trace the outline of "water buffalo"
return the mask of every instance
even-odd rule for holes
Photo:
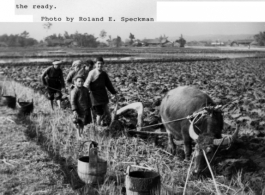
[[[199,173],[206,166],[204,157],[203,156],[203,150],[205,151],[208,159],[211,159],[215,151],[216,145],[222,144],[226,144],[231,143],[231,138],[235,139],[237,131],[232,137],[228,137],[222,140],[222,131],[224,123],[223,118],[222,112],[218,109],[215,108],[215,104],[209,96],[198,89],[194,87],[188,86],[182,86],[169,91],[163,99],[160,108],[160,113],[162,121],[165,127],[168,134],[168,149],[171,153],[175,153],[175,145],[173,141],[173,137],[177,140],[183,139],[184,145],[185,158],[189,159],[191,152],[191,143],[193,138],[196,144],[194,156],[195,160],[195,165],[194,172]],[[202,114],[198,116],[196,120],[199,119],[194,126],[188,119],[167,123],[167,122],[178,119],[181,119],[201,111]]]

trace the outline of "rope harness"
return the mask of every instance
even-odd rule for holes
[[[221,195],[220,191],[219,190],[215,179],[213,173],[211,169],[210,164],[208,161],[205,151],[203,149],[203,153],[206,160],[206,162],[209,168],[211,175],[213,179],[214,184],[217,192],[217,195]],[[193,161],[195,155],[193,154],[190,165],[188,170],[187,177],[185,183],[184,189],[183,191],[183,195],[185,195],[188,181],[190,174],[190,172]]]
[[[193,154],[190,165],[188,170],[187,177],[185,183],[184,190],[183,191],[183,195],[185,195],[186,191],[186,189],[188,181],[190,174],[190,172],[193,160],[195,155],[194,156],[194,152]]]
[[[196,127],[195,125],[201,118],[207,114],[207,110],[206,112],[201,111],[199,114],[201,114],[199,118],[198,116],[200,115],[197,115],[193,120],[189,120],[191,124],[189,125],[194,125]],[[224,140],[224,138],[222,138],[222,140],[219,144],[212,157],[209,163],[209,166],[212,162],[212,161],[216,155],[218,151]],[[229,147],[231,146],[231,142],[232,138],[231,137],[227,137],[229,138],[229,143],[230,143]],[[207,169],[207,165],[202,171],[203,172]],[[201,131],[197,126],[197,128],[201,133]],[[204,153],[204,150],[203,151]],[[208,162],[208,159],[207,160]]]
[[[214,107],[213,106],[203,107],[201,111],[193,113],[192,115],[189,115],[186,117],[181,118],[169,121],[156,124],[143,127],[140,128],[143,129],[155,126],[166,124],[179,121],[187,119],[188,119],[190,122],[192,118],[197,118],[198,115],[202,114],[200,118],[198,118],[198,120],[196,122],[200,120],[202,116],[204,116],[209,112],[206,110],[214,109],[212,110],[217,110],[222,107],[220,106],[222,105],[218,105]]]
[[[210,171],[211,175],[213,179],[214,184],[217,192],[217,195],[221,195],[221,194],[217,186],[217,184],[214,177],[213,173],[211,169],[210,163],[209,163],[205,152],[203,149],[203,152],[205,159]]]
[[[224,140],[224,137],[222,140],[215,151],[215,152],[210,161],[209,163],[210,165],[215,156],[217,152],[222,144]],[[201,171],[204,172],[206,170],[207,166]],[[203,149],[203,151],[204,151],[204,150]]]
[[[222,138],[222,140],[215,151],[209,163],[206,153],[204,149],[202,149],[203,154],[206,161],[207,165],[202,171],[203,173],[207,168],[207,167],[209,168],[214,184],[217,194],[217,195],[221,195],[221,193],[218,188],[216,181],[214,177],[214,175],[210,165],[216,154],[223,142],[225,138]],[[201,118],[207,114],[207,110],[205,109],[204,108],[201,112],[197,113],[197,115],[192,119],[194,120],[189,120],[191,124],[189,125],[193,125],[197,123]],[[195,154],[194,156],[194,152],[192,158],[192,159],[190,164],[187,176],[183,193],[183,195],[185,195],[186,191],[186,188],[189,176],[190,171],[193,161]],[[229,138],[229,143],[230,143],[229,147],[231,146],[231,142],[232,138],[230,136]],[[217,106],[215,107],[219,108],[222,106]],[[200,130],[198,127],[197,128]]]

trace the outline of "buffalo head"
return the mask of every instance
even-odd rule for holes
[[[221,111],[213,109],[209,110],[208,111],[207,108],[198,121],[194,125],[194,120],[192,121],[190,126],[189,129],[189,134],[191,138],[195,141],[196,145],[195,144],[194,159],[194,173],[196,174],[200,174],[207,166],[203,152],[204,151],[206,155],[209,162],[211,161],[218,146],[221,145],[226,145],[230,144],[236,139],[238,132],[238,127],[235,132],[232,136],[227,136],[225,137],[221,135],[221,134],[223,127],[223,117]],[[195,133],[194,126],[201,131],[199,134]]]

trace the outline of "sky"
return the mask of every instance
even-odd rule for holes
[[[152,22],[148,23],[144,22],[130,23],[124,23],[118,22],[112,23],[106,22],[70,23],[62,22],[56,23],[52,23],[51,29],[47,31],[43,27],[43,23],[15,23],[7,22],[3,23],[0,23],[0,35],[5,34],[19,34],[25,31],[29,32],[30,37],[40,40],[47,36],[55,33],[57,34],[59,33],[64,34],[64,30],[71,34],[76,32],[92,34],[98,38],[100,31],[104,29],[107,33],[107,36],[111,35],[112,38],[119,36],[124,40],[129,38],[130,33],[134,34],[136,39],[152,38],[156,38],[164,34],[169,37],[178,37],[182,34],[184,38],[187,36],[212,35],[228,35],[257,34],[261,31],[265,31],[265,23],[233,23],[225,22],[227,23],[207,22],[201,23],[197,23],[189,22],[191,23],[162,22]]]

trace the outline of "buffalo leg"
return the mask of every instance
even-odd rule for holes
[[[168,146],[167,150],[174,155],[176,152],[176,147],[173,141],[173,136],[167,129],[168,137]]]
[[[57,104],[59,108],[60,110],[61,108],[61,100],[57,100]]]
[[[52,110],[54,110],[53,104],[53,100],[50,100],[50,102]]]
[[[189,136],[185,136],[183,137],[184,141],[184,148],[185,156],[185,160],[189,160],[191,155],[192,148],[191,147],[191,138]]]

